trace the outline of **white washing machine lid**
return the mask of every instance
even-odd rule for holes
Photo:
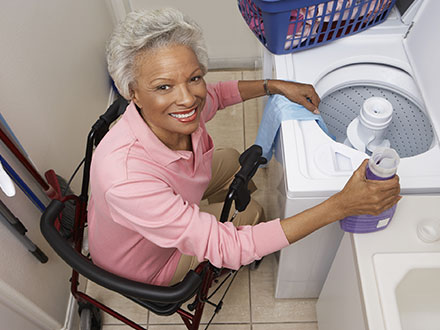
[[[418,84],[426,106],[429,110],[430,118],[436,132],[440,132],[440,110],[438,106],[439,98],[438,80],[440,76],[440,64],[439,60],[440,50],[440,20],[437,18],[440,13],[440,1],[436,0],[424,0],[417,12],[414,18],[412,27],[403,42],[405,49],[413,70],[414,77]]]

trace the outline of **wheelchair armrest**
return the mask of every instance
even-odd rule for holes
[[[183,302],[191,298],[195,293],[199,287],[202,281],[201,275],[193,271],[189,272],[181,282],[171,287],[157,286],[131,280],[118,276],[103,269],[93,264],[90,260],[74,249],[72,245],[60,235],[54,225],[55,220],[64,208],[64,203],[58,200],[52,200],[41,217],[40,227],[42,234],[59,256],[70,266],[85,277],[102,286],[124,295],[159,303],[170,303]]]

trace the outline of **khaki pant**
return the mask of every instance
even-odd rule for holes
[[[200,205],[201,211],[213,214],[219,221],[223,205],[224,200],[228,191],[229,186],[233,180],[234,176],[240,167],[238,160],[240,154],[236,150],[228,148],[226,149],[218,149],[214,151],[212,165],[212,178],[202,199],[207,199],[209,205]],[[233,222],[234,226],[249,225],[254,225],[261,221],[264,221],[264,213],[262,207],[255,201],[251,198],[250,202],[247,207],[243,212],[238,213]],[[174,275],[170,283],[172,285],[182,280],[189,270],[195,269],[199,262],[195,256],[182,255],[180,259]],[[249,190],[252,192],[256,190],[255,184],[251,181],[248,186]],[[230,218],[235,210],[233,205],[230,212]]]

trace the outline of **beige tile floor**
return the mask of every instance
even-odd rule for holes
[[[276,254],[265,257],[257,270],[249,270],[246,266],[240,270],[225,300],[223,308],[215,318],[209,329],[216,330],[317,330],[315,306],[316,299],[274,299],[274,289],[276,265]],[[242,104],[236,105],[219,112],[207,125],[216,147],[233,147],[242,152],[254,142],[263,110],[264,100],[261,98],[247,101]],[[186,329],[179,316],[161,317],[149,312],[123,297],[100,287],[90,282],[86,291],[97,299],[150,330],[182,330]],[[258,189],[254,194],[254,198],[262,204],[269,219],[278,216],[275,192],[268,183],[271,167],[257,171],[255,178]],[[206,81],[210,83],[223,80],[240,79],[259,79],[261,72],[249,71],[220,71],[207,73]],[[126,330],[131,329],[109,315],[103,314],[104,330]],[[206,323],[212,314],[213,308],[207,305],[201,323]]]

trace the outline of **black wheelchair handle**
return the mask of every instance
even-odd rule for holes
[[[99,118],[104,120],[105,121],[107,125],[109,125],[117,119],[125,110],[129,102],[122,97],[120,95],[109,107],[106,112],[99,117]]]
[[[92,125],[92,128],[89,134],[88,139],[92,139],[92,142],[96,147],[108,131],[110,126],[119,116],[125,112],[128,102],[123,97],[119,96],[109,107],[105,113],[101,115],[97,121]]]
[[[256,172],[259,166],[268,162],[262,155],[262,150],[261,146],[257,145],[253,145],[248,148],[245,152],[241,154],[239,158],[239,162],[241,166],[241,168],[234,177],[242,179],[245,183],[249,182]]]
[[[40,225],[41,232],[51,246],[57,253],[68,265],[87,278],[102,286],[126,296],[142,299],[157,303],[173,303],[185,301],[191,298],[200,286],[202,279],[200,275],[193,271],[189,272],[181,282],[172,287],[158,286],[148,284],[131,280],[118,276],[103,269],[95,265],[89,260],[73,248],[70,243],[63,238],[56,229],[54,225],[56,219],[64,208],[64,203],[58,200],[52,200],[42,215]]]
[[[249,181],[251,180],[260,165],[268,163],[267,162],[266,158],[262,157],[262,148],[258,145],[252,145],[240,155],[239,162],[241,166],[240,170],[236,174],[229,188],[220,217],[220,222],[228,222],[229,214],[233,200],[235,203],[235,208],[239,213],[245,210],[250,201],[250,192],[248,188]]]

